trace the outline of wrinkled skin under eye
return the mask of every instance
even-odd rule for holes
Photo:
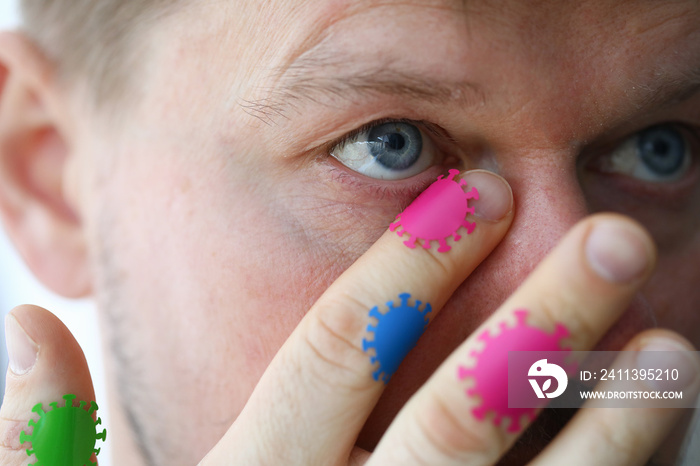
[[[664,182],[675,181],[683,177],[690,170],[693,156],[690,143],[687,138],[675,125],[663,124],[648,128],[637,133],[625,141],[614,150],[602,164],[601,168],[606,172],[624,174],[644,181],[657,182]]]
[[[435,161],[435,150],[431,141],[416,125],[406,122],[391,122],[374,124],[362,129],[337,145],[330,151],[332,156],[349,168],[361,174],[372,178],[388,180],[397,180],[407,178],[416,175],[429,168]]]

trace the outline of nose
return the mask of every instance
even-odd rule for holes
[[[515,205],[515,215],[511,228],[502,242],[462,286],[454,297],[460,300],[465,299],[471,304],[472,312],[478,312],[475,318],[484,319],[514,291],[570,228],[589,213],[586,200],[578,180],[575,164],[565,161],[570,157],[562,157],[560,153],[558,158],[545,156],[514,160],[510,165],[502,164],[501,173],[509,182],[513,190]]]

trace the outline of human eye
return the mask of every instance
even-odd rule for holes
[[[622,174],[645,182],[658,183],[666,183],[679,180],[691,170],[693,163],[693,142],[693,137],[685,128],[678,124],[665,123],[650,127],[634,134],[616,147],[597,163],[599,169],[604,172]]]
[[[336,144],[330,149],[330,154],[341,163],[350,169],[370,178],[385,180],[401,180],[417,175],[439,162],[439,155],[431,139],[418,122],[397,120],[391,120],[371,123],[364,126]]]

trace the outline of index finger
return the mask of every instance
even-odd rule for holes
[[[428,323],[439,311],[455,290],[500,241],[510,225],[513,214],[511,191],[504,179],[485,171],[470,172],[460,178],[454,170],[433,184],[401,214],[387,232],[320,297],[278,353],[261,379],[246,407],[218,447],[204,462],[220,457],[245,463],[282,457],[297,464],[333,464],[349,456],[358,433],[400,361],[415,344]],[[238,441],[252,437],[258,442],[243,451]]]

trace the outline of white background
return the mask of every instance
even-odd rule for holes
[[[53,312],[67,325],[85,352],[91,371],[95,388],[97,401],[100,407],[99,414],[109,431],[109,420],[101,358],[101,348],[95,315],[92,303],[88,301],[73,301],[62,299],[47,290],[36,281],[27,269],[7,239],[4,232],[0,228],[0,314],[3,316],[15,306],[26,303],[39,305]],[[0,0],[0,30],[15,28],[19,23],[17,0]],[[105,443],[99,456],[101,466],[110,466],[109,458],[111,454],[110,442]],[[4,372],[7,363],[4,339],[4,318],[3,320],[2,343],[0,347],[0,363]],[[0,376],[0,389],[4,389],[4,377]]]

